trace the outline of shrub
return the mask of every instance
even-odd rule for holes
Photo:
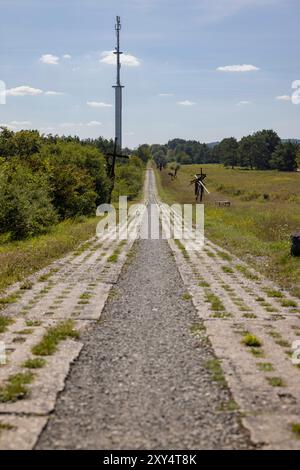
[[[27,166],[20,163],[13,159],[12,161],[1,165],[0,170],[0,233],[10,232],[11,238],[16,239],[20,239],[46,232],[52,224],[57,223],[57,216],[51,201],[50,194],[50,188],[48,180],[44,175],[37,173],[33,173]]]

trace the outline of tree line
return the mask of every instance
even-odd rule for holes
[[[45,136],[34,130],[14,132],[2,127],[0,131],[0,231],[1,239],[21,239],[47,232],[54,224],[69,218],[75,218],[95,215],[97,206],[108,201],[110,195],[112,183],[106,173],[106,161],[105,154],[113,150],[113,142],[101,138],[94,140],[81,140],[77,137]],[[128,160],[118,162],[116,168],[116,177],[114,190],[112,195],[113,199],[117,199],[119,194],[128,195],[129,199],[134,199],[138,194],[143,184],[144,162],[136,155],[131,154]]]
[[[235,137],[225,138],[220,143],[204,144],[197,141],[178,139],[171,140],[165,145],[155,144],[151,146],[151,153],[158,168],[162,168],[171,162],[177,162],[180,164],[191,164],[222,163],[224,166],[233,168],[238,167],[261,170],[266,170],[275,169],[281,171],[295,171],[300,164],[300,147],[298,141],[282,141],[276,132],[272,130],[262,130],[251,135],[244,137],[239,141]]]

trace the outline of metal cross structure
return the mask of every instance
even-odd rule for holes
[[[117,45],[114,52],[117,58],[117,72],[116,85],[112,87],[115,88],[115,137],[118,148],[120,152],[122,149],[122,89],[124,88],[121,84],[121,55],[123,54],[120,50],[120,39],[121,21],[119,15],[116,18],[116,23],[115,28],[117,36]]]
[[[202,168],[201,169],[201,173],[195,175],[193,180],[189,183],[195,185],[195,193],[196,201],[199,199],[200,202],[202,202],[204,194],[204,189],[209,195],[209,192],[203,182],[207,176],[207,175],[203,173]]]

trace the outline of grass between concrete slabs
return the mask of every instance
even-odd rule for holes
[[[24,372],[26,373],[21,373],[10,376],[6,383],[0,387],[0,403],[14,402],[18,400],[22,399],[26,397],[28,393],[28,389],[27,385],[31,384],[35,376],[30,372]]]
[[[43,268],[72,251],[77,249],[80,244],[95,235],[96,226],[99,221],[99,218],[88,218],[83,221],[69,220],[61,223],[53,227],[49,233],[26,240],[0,244],[0,291],[4,289],[15,282],[20,281],[35,272]]]
[[[32,348],[32,354],[39,356],[49,356],[54,354],[57,350],[59,343],[69,338],[78,339],[80,335],[74,328],[75,325],[73,320],[69,320],[58,323],[56,326],[50,327],[42,339],[37,345]]]

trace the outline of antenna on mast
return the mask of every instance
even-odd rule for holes
[[[115,27],[117,38],[117,44],[114,53],[117,58],[117,70],[116,85],[112,88],[115,88],[115,141],[117,146],[120,152],[122,149],[122,89],[124,88],[121,84],[121,55],[124,53],[120,51],[120,38],[121,24],[121,20],[118,15],[116,18],[116,23]]]

